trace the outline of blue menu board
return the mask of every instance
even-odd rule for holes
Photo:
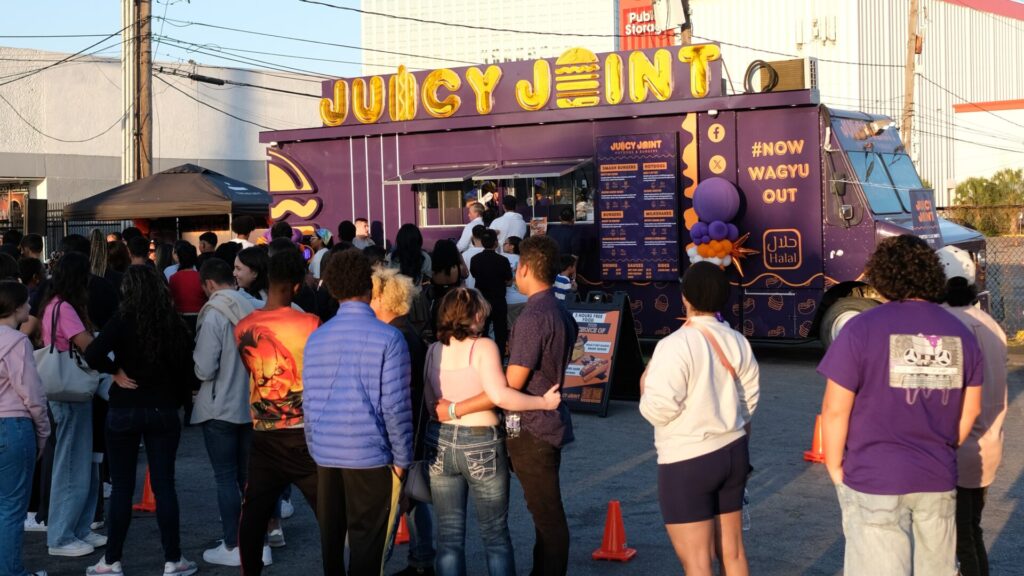
[[[600,244],[601,276],[604,280],[658,281],[677,280],[679,267],[678,226],[679,218],[677,180],[677,135],[673,133],[600,137],[596,138],[598,181],[599,191],[597,202]]]

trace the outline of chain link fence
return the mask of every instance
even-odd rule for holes
[[[986,288],[990,293],[990,313],[1000,324],[1009,338],[1019,342],[1024,340],[1024,237],[1020,236],[988,237],[987,244]]]

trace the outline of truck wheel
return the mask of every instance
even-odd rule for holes
[[[859,314],[874,307],[880,305],[878,301],[866,298],[848,297],[840,299],[825,311],[819,331],[821,342],[827,350],[846,323]]]

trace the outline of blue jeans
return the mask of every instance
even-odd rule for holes
[[[462,576],[466,575],[465,538],[467,495],[472,497],[482,538],[486,552],[486,562],[490,576],[515,575],[514,554],[507,523],[509,492],[509,469],[503,434],[499,427],[466,427],[429,422],[426,440],[426,458],[430,465],[430,482],[434,508],[437,518],[438,543],[435,570],[441,576]]]
[[[111,406],[107,414],[106,437],[112,487],[108,513],[108,540],[105,558],[108,563],[120,561],[132,514],[132,500],[135,488],[140,440],[144,440],[151,485],[156,502],[156,515],[165,561],[176,562],[181,558],[179,523],[179,508],[175,485],[175,460],[181,432],[181,426],[177,408],[152,408]]]
[[[958,573],[955,556],[956,546],[955,512],[956,504],[956,491],[894,495],[877,495],[858,492],[842,484],[837,484],[836,489],[842,512],[843,529],[846,540],[844,572],[851,575],[894,576],[927,575],[932,576],[954,576]]]
[[[417,568],[427,568],[433,566],[436,556],[436,551],[434,547],[434,538],[432,506],[424,502],[417,502],[413,509],[407,515],[407,523],[410,539],[410,547],[408,553],[408,565]]]
[[[248,466],[249,450],[253,428],[251,424],[237,424],[216,420],[209,420],[202,423],[205,445],[214,473],[217,489],[217,499],[222,525],[224,545],[229,548],[237,548],[238,532],[238,525],[241,509],[241,497],[245,487]]]
[[[0,419],[0,576],[27,576],[22,561],[23,526],[30,496],[36,451],[35,427],[29,418],[18,418],[6,417]]]
[[[84,402],[70,402],[50,401],[49,404],[57,426],[57,434],[52,475],[51,492],[48,515],[47,543],[49,547],[59,547],[84,538],[91,532],[90,527],[96,511],[99,487],[98,467],[93,460],[92,400]]]

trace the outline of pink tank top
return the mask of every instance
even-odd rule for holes
[[[471,346],[467,366],[456,369],[447,369],[441,368],[437,371],[440,382],[430,383],[438,398],[444,398],[453,402],[463,401],[476,396],[481,393],[483,389],[479,376],[472,365],[472,355],[476,342],[475,338]],[[428,376],[434,371],[427,370]],[[433,353],[430,358],[433,360]]]

